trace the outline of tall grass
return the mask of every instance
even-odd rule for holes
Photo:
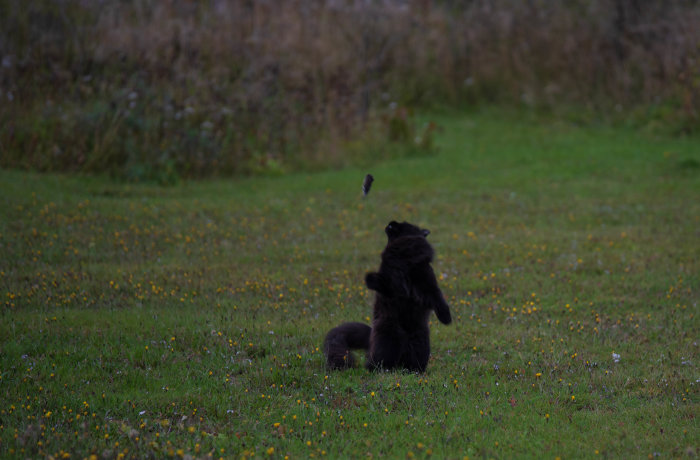
[[[356,2],[338,0],[296,1],[161,1],[91,2],[80,0],[0,0],[0,80],[1,166],[52,170],[105,171],[132,179],[153,178],[167,182],[178,177],[262,172],[345,164],[348,151],[387,150],[425,149],[432,128],[417,125],[408,108],[437,104],[461,105],[496,102],[551,109],[572,105],[591,115],[618,110],[681,131],[697,130],[700,101],[700,6],[697,1],[643,2],[635,0],[599,0],[566,2],[412,1]],[[361,139],[362,148],[346,148],[349,139]]]

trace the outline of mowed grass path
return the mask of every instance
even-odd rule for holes
[[[0,457],[233,457],[550,458],[680,457],[699,453],[700,371],[698,304],[700,282],[700,139],[657,137],[624,129],[591,127],[483,113],[437,117],[442,130],[438,155],[393,161],[362,169],[185,184],[170,188],[117,184],[95,178],[58,177],[2,171],[0,205]],[[363,284],[364,273],[377,267],[385,239],[382,228],[392,219],[410,221],[429,228],[437,256],[434,266],[453,311],[453,325],[432,324],[433,355],[426,374],[326,371],[320,346],[328,329],[343,321],[369,321],[372,297]],[[366,171],[377,178],[369,196],[362,200],[360,186]]]

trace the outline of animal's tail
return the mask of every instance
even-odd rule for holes
[[[324,342],[324,353],[326,357],[327,366],[331,369],[343,369],[355,366],[355,359],[351,351],[354,349],[369,349],[371,327],[365,324],[357,322],[346,322],[330,330],[327,335]]]

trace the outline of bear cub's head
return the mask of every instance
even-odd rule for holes
[[[391,221],[385,228],[385,232],[387,235],[389,242],[397,238],[408,236],[419,236],[426,237],[429,235],[430,231],[426,229],[422,229],[414,225],[407,222],[399,223],[395,221]]]

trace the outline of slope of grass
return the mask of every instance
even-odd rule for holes
[[[376,457],[635,457],[696,455],[698,442],[698,304],[700,244],[700,178],[698,138],[653,138],[622,129],[577,126],[491,113],[442,116],[438,155],[377,164],[371,171],[377,179],[368,198],[360,198],[364,169],[186,184],[171,188],[115,184],[98,178],[53,176],[1,171],[0,226],[0,338],[0,450],[3,456],[143,457]],[[382,229],[390,219],[412,221],[428,228],[438,256],[434,265],[456,321],[448,327],[432,321],[433,355],[426,374],[325,371],[320,347],[327,329],[345,320],[369,320],[372,298],[362,283],[364,272],[377,268],[384,239]]]

